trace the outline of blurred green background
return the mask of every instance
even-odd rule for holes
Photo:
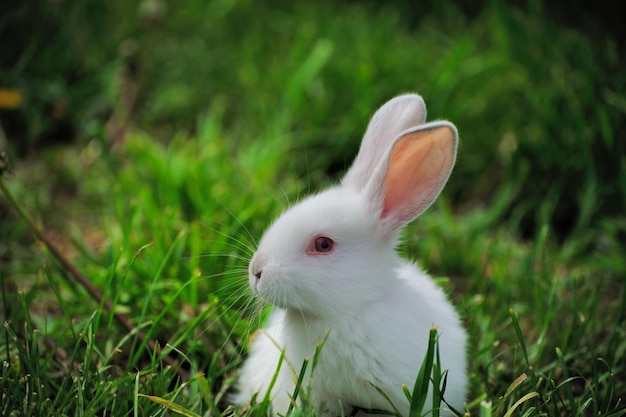
[[[18,92],[23,102],[14,108],[9,105],[0,110],[0,121],[12,153],[29,154],[48,144],[94,139],[109,143],[121,140],[129,129],[142,129],[165,141],[180,132],[194,133],[199,117],[218,107],[225,127],[237,139],[232,148],[263,147],[256,133],[271,125],[278,135],[292,132],[298,140],[285,146],[292,174],[311,177],[311,188],[317,188],[319,178],[336,177],[352,161],[365,125],[374,109],[392,96],[409,90],[425,96],[430,119],[445,118],[456,123],[461,133],[460,158],[447,192],[457,206],[497,204],[497,214],[524,236],[532,236],[546,215],[561,238],[591,228],[607,227],[602,221],[623,215],[626,191],[626,143],[620,134],[626,130],[626,76],[624,54],[623,4],[616,2],[444,2],[376,1],[256,2],[248,0],[184,1],[63,1],[33,0],[26,2],[4,2],[0,7],[0,87]]]

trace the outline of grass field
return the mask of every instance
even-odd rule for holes
[[[4,83],[14,80],[27,96],[35,87],[58,92],[70,106],[78,138],[72,145],[38,148],[20,159],[11,153],[11,172],[4,172],[2,183],[60,251],[103,295],[97,302],[36,236],[3,192],[0,196],[0,270],[3,327],[0,339],[0,416],[58,416],[263,415],[266,404],[241,412],[228,406],[226,395],[245,356],[248,337],[264,316],[247,289],[247,263],[265,226],[291,202],[336,180],[353,159],[368,119],[378,106],[394,95],[413,90],[425,96],[430,120],[445,118],[455,123],[461,133],[457,166],[440,200],[407,229],[400,252],[424,266],[448,290],[469,331],[471,388],[465,412],[472,416],[626,416],[626,143],[618,136],[626,127],[626,77],[616,40],[558,23],[534,1],[520,9],[495,1],[471,18],[454,6],[432,7],[428,14],[411,20],[407,9],[364,3],[282,3],[263,9],[248,1],[184,1],[178,6],[157,2],[113,2],[100,12],[101,25],[79,25],[90,7],[74,5],[67,11],[64,44],[85,74],[80,84],[55,79],[55,90],[17,64],[2,74]],[[292,415],[313,415],[306,400]],[[46,124],[33,116],[30,135]]]

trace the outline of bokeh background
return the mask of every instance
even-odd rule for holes
[[[524,236],[535,233],[537,210],[546,199],[551,200],[550,219],[560,237],[597,225],[602,219],[623,214],[626,179],[624,158],[626,144],[620,133],[625,131],[624,6],[617,2],[478,1],[474,2],[347,1],[341,2],[260,2],[231,0],[170,2],[162,0],[90,2],[34,0],[20,3],[4,2],[1,8],[0,87],[19,93],[19,104],[1,103],[0,120],[11,151],[24,155],[47,145],[94,139],[110,142],[122,140],[126,131],[138,127],[165,141],[181,131],[194,132],[199,116],[219,107],[224,125],[238,137],[233,147],[251,146],[268,124],[297,135],[290,154],[296,174],[316,176],[318,171],[333,176],[345,168],[353,156],[368,117],[378,105],[393,95],[412,90],[426,97],[430,118],[448,118],[459,126],[463,144],[454,180],[446,191],[457,203],[490,204],[497,193],[507,192],[500,216],[514,218]]]

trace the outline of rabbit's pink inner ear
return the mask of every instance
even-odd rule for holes
[[[428,208],[439,194],[448,178],[455,160],[456,148],[456,136],[453,129],[446,125],[409,133],[397,140],[393,147],[389,158],[387,174],[384,181],[384,198],[381,219],[390,219],[396,228],[412,220]]]

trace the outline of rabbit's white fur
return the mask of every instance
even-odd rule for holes
[[[400,258],[395,249],[400,228],[425,210],[437,196],[447,179],[454,163],[456,152],[456,128],[447,122],[424,124],[426,110],[421,96],[405,95],[391,100],[378,110],[370,123],[357,158],[341,184],[304,200],[281,215],[265,233],[251,262],[249,279],[251,287],[258,296],[274,305],[267,327],[255,335],[248,358],[239,377],[233,403],[245,407],[256,392],[261,399],[266,393],[276,371],[281,349],[285,350],[286,361],[281,368],[271,394],[274,413],[284,414],[288,409],[296,378],[304,359],[313,357],[316,345],[328,335],[313,374],[307,373],[304,390],[309,385],[311,398],[320,415],[335,416],[351,413],[352,407],[389,410],[389,403],[372,385],[382,389],[404,416],[408,414],[409,405],[401,388],[402,384],[412,387],[428,345],[429,329],[434,326],[438,329],[441,367],[448,370],[445,400],[457,409],[462,410],[466,388],[466,335],[456,312],[441,289],[418,267]],[[332,253],[308,253],[311,242],[318,236],[330,237],[334,243]]]

